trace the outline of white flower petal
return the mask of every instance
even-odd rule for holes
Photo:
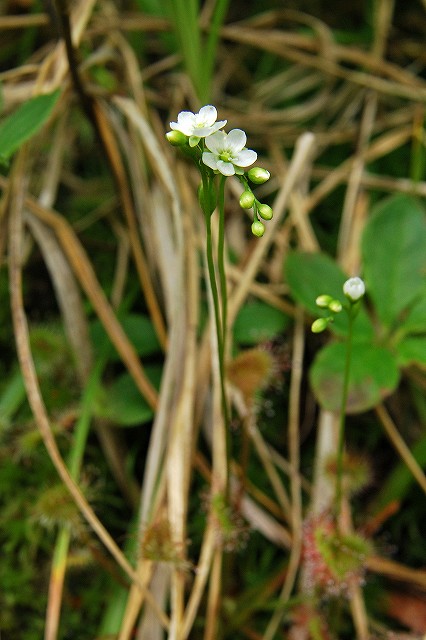
[[[212,126],[216,122],[217,116],[217,111],[215,107],[211,105],[206,105],[200,109],[199,113],[200,119],[206,126]]]
[[[235,174],[235,169],[234,165],[230,162],[226,162],[221,160],[217,160],[217,168],[222,174],[226,176],[230,176]]]
[[[353,302],[355,302],[364,296],[365,292],[365,285],[362,279],[358,277],[352,277],[345,282],[343,286],[343,291],[346,296]]]
[[[219,121],[211,126],[210,129],[210,135],[222,128],[226,125],[227,121],[228,120],[223,120],[225,121]]]
[[[212,152],[218,155],[223,149],[226,142],[226,134],[222,131],[218,131],[206,137],[205,142],[208,149]]]
[[[225,126],[226,120],[224,121],[216,122],[217,114],[216,108],[212,105],[207,105],[202,107],[199,112],[195,114],[189,111],[183,111],[178,114],[177,122],[171,122],[170,125],[171,129],[179,131],[188,137],[195,136],[199,138],[204,138],[213,134]]]
[[[186,111],[178,113],[178,122],[171,122],[170,126],[172,130],[176,130],[188,136],[192,135],[195,121],[195,117],[193,113]]]
[[[247,138],[245,132],[240,129],[234,129],[229,132],[227,139],[227,146],[235,152],[241,151],[244,147],[246,143]]]
[[[217,164],[216,156],[212,153],[208,152],[203,152],[202,156],[202,160],[204,164],[211,168],[211,169],[216,170],[218,169]]]
[[[256,161],[257,157],[257,153],[255,151],[248,149],[244,149],[239,152],[233,160],[234,164],[241,167],[246,167],[252,164]]]

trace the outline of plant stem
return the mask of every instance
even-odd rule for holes
[[[206,230],[206,253],[209,276],[209,280],[214,306],[215,320],[219,354],[221,354],[223,350],[219,297],[216,278],[213,255],[213,245],[212,236],[210,190],[210,182],[207,175],[202,170],[203,198],[203,209],[205,218]]]
[[[63,526],[58,533],[56,540],[50,576],[48,605],[46,615],[46,621],[45,640],[53,640],[57,637],[63,589],[66,571],[67,558],[71,536],[70,526]],[[73,444],[68,461],[68,466],[71,477],[76,481],[79,477],[92,418],[94,401],[106,360],[102,357],[96,364],[90,376],[85,389],[81,407],[80,416],[75,426]]]
[[[219,223],[218,240],[218,266],[221,292],[222,312],[222,326],[221,324],[222,337],[223,359],[225,358],[226,352],[227,315],[227,286],[225,268],[224,251],[225,229],[224,195],[226,176],[221,176],[218,197]]]
[[[213,244],[211,222],[212,209],[211,194],[211,185],[208,174],[201,168],[203,191],[203,209],[205,217],[206,229],[206,252],[210,286],[213,300],[216,331],[218,346],[219,368],[223,414],[226,427],[228,426],[229,420],[225,386],[225,343],[227,308],[226,276],[224,262],[224,188],[226,177],[223,176],[220,183],[218,203],[219,213],[219,227],[218,250],[217,255],[221,294],[221,300],[219,300],[219,295],[216,278],[213,255]]]
[[[343,473],[344,445],[345,433],[346,408],[349,388],[349,381],[353,336],[353,324],[355,316],[354,304],[350,303],[348,311],[349,320],[347,341],[346,346],[346,356],[343,383],[339,430],[338,441],[336,480],[336,514],[338,520],[341,512]]]

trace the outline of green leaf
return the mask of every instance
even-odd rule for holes
[[[127,336],[133,345],[138,355],[144,357],[158,353],[161,351],[158,339],[151,321],[147,316],[135,314],[128,314],[118,318]],[[91,337],[97,354],[105,353],[111,359],[117,361],[121,359],[111,342],[101,322],[96,319],[91,326]]]
[[[387,199],[378,206],[364,229],[362,240],[362,248],[364,268],[364,275],[368,292],[374,303],[378,317],[385,327],[390,328],[399,321],[401,313],[418,297],[425,286],[426,270],[426,218],[424,209],[418,200],[405,195],[397,195]]]
[[[13,113],[2,121],[0,125],[0,157],[3,161],[7,161],[19,147],[37,133],[48,119],[60,95],[59,89],[51,93],[34,97],[23,104]]]
[[[98,402],[98,406],[95,410],[96,415],[107,419],[119,426],[137,426],[146,423],[152,419],[154,412],[142,396],[135,384],[132,377],[126,372],[116,378],[114,382],[105,390],[105,392]],[[145,370],[150,381],[158,388],[160,383],[162,370],[160,366],[147,366]]]
[[[315,302],[318,295],[327,294],[338,300],[344,305],[348,302],[343,293],[343,285],[347,277],[331,258],[325,254],[317,253],[291,252],[287,257],[284,267],[284,274],[294,299],[302,305],[315,317],[330,315],[318,307]],[[371,322],[364,309],[361,307],[354,326],[354,342],[373,340],[374,332]],[[348,319],[347,314],[344,310],[335,316],[334,322],[329,325],[331,331],[340,336],[346,336],[348,331]]]
[[[0,432],[4,426],[8,424],[11,418],[23,403],[26,397],[25,386],[22,377],[21,372],[18,371],[12,374],[1,389],[0,400]]]
[[[399,328],[404,334],[411,333],[426,333],[426,286],[420,294],[419,298],[415,300],[413,304],[409,309],[406,316],[403,319]]]
[[[274,338],[285,330],[289,322],[289,317],[281,311],[262,302],[258,301],[256,302],[251,302],[243,306],[238,314],[234,324],[234,338],[237,343],[247,345],[254,345]]]
[[[365,411],[375,406],[384,398],[394,391],[399,381],[399,373],[395,357],[385,348],[368,344],[355,344],[352,352],[347,410],[348,413],[357,413]],[[346,354],[346,343],[336,342],[326,346],[318,353],[310,370],[310,378],[312,387],[319,402],[323,408],[333,411],[340,411]]]
[[[408,366],[412,364],[416,364],[426,369],[426,336],[407,336],[400,341],[397,346],[397,354],[398,364],[403,367]]]

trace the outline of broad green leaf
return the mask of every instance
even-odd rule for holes
[[[238,314],[234,324],[234,339],[238,344],[253,345],[275,338],[279,334],[285,330],[289,322],[288,316],[281,311],[263,302],[258,301],[249,303],[243,306]]]
[[[60,95],[60,90],[57,90],[52,93],[34,97],[23,104],[13,113],[0,123],[0,160],[7,161],[19,147],[39,131],[50,115]]]
[[[342,287],[347,277],[331,258],[325,254],[315,253],[291,252],[287,257],[284,267],[284,275],[295,300],[305,307],[314,317],[319,317],[327,314],[316,305],[315,300],[320,294],[328,294],[342,302],[342,304],[347,304]],[[354,326],[354,341],[367,341],[373,339],[374,333],[372,325],[364,309],[361,307]],[[343,309],[335,318],[333,323],[329,325],[331,330],[337,335],[346,337],[348,329],[348,319],[347,314]]]
[[[369,344],[360,343],[355,345],[352,351],[347,409],[347,413],[357,413],[365,411],[375,406],[384,398],[394,391],[399,381],[399,373],[395,357],[387,349]],[[326,346],[318,353],[310,370],[310,378],[312,387],[319,402],[323,408],[333,411],[339,411],[341,403],[346,352],[346,343],[336,342]]]
[[[398,364],[403,367],[413,364],[417,364],[418,365],[426,370],[426,335],[424,336],[408,336],[402,339],[398,344],[396,349],[397,353]]]
[[[95,411],[97,416],[105,418],[120,426],[135,426],[147,423],[153,417],[154,413],[152,409],[145,400],[136,386],[131,376],[127,373],[123,373],[107,388],[98,402],[98,406]],[[145,369],[148,377],[154,385],[158,388],[161,380],[161,367],[157,366],[147,366]]]
[[[384,201],[376,208],[363,233],[362,246],[364,273],[367,289],[375,305],[375,309],[379,319],[386,327],[391,328],[399,322],[401,313],[417,298],[425,287],[426,271],[426,218],[424,209],[418,200],[404,195],[396,195]]]
[[[151,321],[147,316],[134,314],[128,314],[118,318],[126,334],[133,345],[138,355],[142,357],[152,355],[160,351],[160,345]],[[110,341],[101,322],[97,320],[92,323],[91,330],[91,337],[97,353],[105,353],[105,349],[108,349],[107,354],[110,359],[116,360],[120,360],[120,357]]]

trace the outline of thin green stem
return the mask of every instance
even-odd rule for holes
[[[223,351],[223,341],[221,328],[220,305],[214,264],[212,240],[211,217],[208,213],[205,214],[206,230],[206,252],[210,286],[213,300],[215,319],[218,346],[219,358],[220,358]]]
[[[202,198],[206,227],[206,253],[210,285],[214,306],[215,319],[218,345],[219,355],[223,349],[223,344],[221,328],[220,309],[219,297],[216,279],[213,254],[212,225],[211,227],[211,187],[209,179],[205,172],[202,169],[202,178],[203,194]]]
[[[94,401],[106,360],[102,357],[96,364],[87,383],[83,396],[80,416],[75,426],[73,444],[68,461],[69,472],[73,479],[77,481],[79,476],[91,423]],[[53,557],[49,590],[49,600],[46,618],[46,638],[52,638],[56,636],[59,623],[61,599],[66,570],[66,563],[71,536],[70,528],[64,525],[57,535]]]
[[[221,176],[218,197],[219,223],[218,238],[218,267],[221,291],[222,313],[222,336],[223,358],[225,358],[226,352],[227,315],[227,285],[225,269],[224,251],[225,237],[225,222],[224,199],[226,176]]]
[[[209,176],[200,164],[203,192],[202,200],[206,226],[206,253],[210,287],[213,301],[218,351],[220,381],[223,413],[226,427],[229,425],[229,419],[225,385],[225,343],[226,321],[227,305],[226,278],[224,264],[224,187],[225,177],[222,178],[219,191],[219,210],[220,214],[218,248],[218,264],[221,292],[221,301],[219,298],[219,293],[216,280],[216,274],[214,265],[212,232],[211,223],[212,208],[211,195],[211,185]]]
[[[355,311],[354,306],[351,302],[348,311],[349,320],[348,329],[348,334],[346,346],[346,355],[344,372],[341,407],[340,412],[340,419],[338,441],[337,459],[336,480],[336,513],[338,519],[341,512],[343,475],[344,448],[345,436],[346,410],[349,388],[349,381],[352,349],[353,337],[353,324],[355,316]]]

